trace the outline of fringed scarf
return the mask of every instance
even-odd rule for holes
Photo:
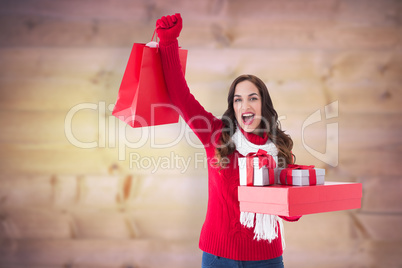
[[[240,220],[241,224],[248,228],[254,228],[254,237],[257,241],[262,240],[267,240],[270,242],[278,237],[278,224],[281,234],[282,240],[282,244],[283,250],[285,247],[284,232],[284,228],[283,223],[281,218],[275,215],[255,213],[249,212],[241,212],[240,216]],[[278,151],[275,145],[272,141],[266,138],[265,144],[258,145],[253,143],[249,141],[243,133],[243,132],[238,125],[236,131],[232,137],[232,139],[236,146],[236,150],[242,155],[245,156],[249,153],[255,153],[260,149],[264,150],[269,154],[273,156],[278,156]],[[247,133],[246,134],[249,139],[254,134]]]

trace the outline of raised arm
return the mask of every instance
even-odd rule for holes
[[[190,91],[181,68],[179,57],[178,37],[182,28],[182,19],[179,13],[175,15],[163,17],[157,21],[156,25],[158,35],[160,40],[159,45],[164,75],[168,91],[173,104],[180,110],[181,115],[187,123],[205,146],[211,142],[211,136],[213,132],[221,127],[222,122],[204,109],[201,105],[190,92]]]

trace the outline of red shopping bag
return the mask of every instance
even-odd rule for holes
[[[144,44],[134,43],[120,87],[116,104],[111,114],[133,127],[133,128],[152,126],[179,122],[179,114],[171,102],[166,86],[163,73],[159,49],[154,47],[149,47]],[[187,50],[179,49],[179,55],[183,73],[185,73],[187,54]]]

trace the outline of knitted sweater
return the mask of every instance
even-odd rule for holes
[[[178,53],[178,41],[166,45],[160,44],[160,50],[163,69],[167,87],[172,102],[180,111],[183,118],[192,129],[205,147],[208,164],[208,204],[206,217],[200,235],[199,246],[201,250],[221,257],[237,260],[248,261],[264,260],[274,258],[282,255],[283,251],[281,243],[281,236],[271,242],[265,240],[255,241],[252,229],[245,228],[240,222],[240,214],[237,188],[239,184],[239,170],[237,158],[243,156],[237,151],[228,156],[229,162],[226,168],[220,170],[213,165],[215,160],[215,149],[220,137],[223,125],[222,121],[205,110],[190,92],[181,69]],[[261,141],[257,135],[245,135],[248,140],[256,144],[263,144],[266,140]],[[293,221],[298,220],[299,217],[281,217],[286,220]]]

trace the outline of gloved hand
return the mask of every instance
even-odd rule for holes
[[[182,19],[180,13],[176,13],[175,15],[169,16],[171,15],[161,17],[161,19],[158,19],[156,23],[156,30],[161,43],[164,44],[168,44],[175,41],[179,36],[182,29]]]

